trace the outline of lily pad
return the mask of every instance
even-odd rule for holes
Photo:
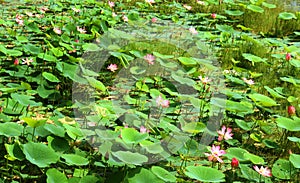
[[[281,12],[278,17],[279,19],[288,20],[293,19],[297,19],[297,18],[294,13],[285,12]]]
[[[93,77],[85,77],[91,86],[101,91],[106,91],[106,87],[105,86],[102,82],[98,80]]]
[[[47,72],[43,72],[42,75],[44,78],[51,82],[60,82],[60,81],[56,76],[51,73]]]
[[[0,123],[0,135],[3,135],[7,137],[21,136],[22,132],[23,134],[23,128],[25,128],[21,125],[16,123],[11,122],[7,122],[5,123]]]
[[[295,67],[298,68],[300,68],[300,60],[296,59],[291,59],[289,63]]]
[[[26,51],[30,53],[30,54],[37,55],[42,52],[42,51],[41,47],[36,46],[30,43],[28,43],[28,44],[23,46],[25,50]]]
[[[13,143],[15,144],[5,144],[5,147],[7,152],[9,156],[9,158],[7,159],[12,160],[16,160],[16,159],[21,161],[25,159],[25,156],[22,151],[19,144],[17,143]]]
[[[187,166],[186,169],[185,174],[189,177],[193,179],[195,179],[204,182],[225,182],[225,174],[224,174],[216,169],[210,167],[198,166]]]
[[[274,90],[267,86],[264,86],[265,89],[275,98],[285,98],[285,97],[281,95]]]
[[[22,120],[24,120],[28,125],[29,126],[33,128],[34,128],[44,125],[46,123],[47,119],[34,119],[30,117],[23,117]]]
[[[254,12],[263,13],[264,11],[264,9],[256,5],[251,4],[247,6],[247,10],[248,9]]]
[[[280,117],[276,119],[277,125],[282,128],[286,129],[290,131],[300,131],[300,119],[298,118],[292,119],[284,117]]]
[[[59,155],[55,153],[55,151],[50,148],[46,145],[41,143],[37,143],[29,142],[27,144],[23,145],[23,153],[25,154],[27,161],[28,159],[31,163],[36,165],[41,168],[48,167],[50,164],[55,163],[59,160]]]
[[[275,101],[269,97],[261,94],[255,93],[257,94],[249,94],[248,96],[257,104],[262,106],[267,107],[277,106],[279,104],[275,103],[277,102]]]
[[[268,63],[266,61],[268,60],[266,58],[262,58],[252,54],[247,53],[243,53],[242,56],[247,60],[251,61],[253,66],[255,62],[256,63],[260,63],[258,62]]]
[[[176,182],[176,177],[168,171],[158,166],[153,166],[152,165],[151,170],[154,174],[165,182]]]
[[[11,97],[22,105],[25,106],[29,106],[27,105],[34,106],[39,106],[41,105],[40,101],[39,103],[37,103],[34,101],[30,99],[34,99],[34,97],[32,96],[25,95],[23,94],[13,93],[12,92]]]
[[[296,154],[291,154],[289,158],[290,162],[292,163],[294,167],[299,169],[300,167],[300,155]]]
[[[145,148],[147,152],[154,154],[158,154],[163,152],[164,150],[160,143],[154,143],[150,141],[145,140],[141,142],[140,145],[144,148]]]
[[[134,153],[129,151],[119,151],[111,153],[116,157],[123,162],[127,164],[139,165],[143,165],[142,164],[147,162],[148,161],[148,157],[144,155],[138,153]]]
[[[288,179],[292,178],[289,176],[294,174],[296,169],[292,166],[291,167],[291,162],[287,160],[283,159],[279,159],[273,164],[272,171],[272,175],[277,178],[282,179]]]
[[[187,57],[179,57],[178,60],[184,65],[189,66],[193,66],[197,65],[197,63],[193,58]]]
[[[60,156],[64,159],[65,159],[66,163],[69,165],[73,165],[80,166],[87,165],[89,162],[87,158],[74,154],[64,154]]]
[[[151,171],[144,168],[141,168],[140,171],[136,172],[132,172],[128,173],[131,175],[132,173],[133,175],[127,178],[129,179],[125,182],[129,181],[127,182],[129,183],[166,183],[163,181],[158,177],[154,175]]]
[[[134,143],[138,143],[146,139],[147,137],[148,139],[148,135],[147,133],[143,133],[143,134],[138,132],[138,131],[132,128],[124,128],[126,129],[122,129],[121,134],[121,136],[125,143],[134,144]]]
[[[47,183],[68,183],[68,181],[65,175],[58,170],[54,168],[50,168],[52,169],[48,169],[46,173],[47,177]]]
[[[250,160],[253,164],[263,164],[264,163],[264,159],[256,155],[249,153],[245,153],[244,156],[245,158]]]
[[[245,157],[244,154],[250,153],[246,150],[241,148],[229,148],[226,150],[226,154],[222,156],[226,156],[229,159],[236,158],[240,161],[247,161],[249,160],[248,157]]]
[[[198,122],[192,122],[185,124],[182,128],[182,130],[186,132],[195,134],[198,133],[202,132],[206,129],[206,125],[204,123]]]
[[[239,16],[244,14],[245,13],[239,10],[225,10],[225,13],[232,16]]]
[[[274,4],[266,3],[267,2],[262,2],[262,5],[265,7],[272,9],[278,7]]]

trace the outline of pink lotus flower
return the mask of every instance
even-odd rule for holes
[[[124,22],[128,22],[128,17],[125,15],[123,15],[122,18]]]
[[[192,34],[198,34],[197,30],[193,27],[190,27],[189,30]]]
[[[228,140],[228,139],[232,139],[233,134],[232,133],[231,134],[232,130],[231,128],[226,128],[226,126],[222,126],[222,130],[219,130],[217,131],[219,135],[218,140],[218,141],[222,141],[223,139]]]
[[[205,5],[205,2],[198,0],[197,1],[197,3],[201,5]]]
[[[169,107],[169,103],[170,104],[169,100],[166,99],[165,101],[161,96],[160,94],[156,99],[156,102],[157,106],[162,106],[160,107],[165,108]]]
[[[69,54],[74,53],[76,52],[76,48],[73,46],[71,47],[75,48],[73,50],[69,50],[68,53],[71,53]]]
[[[220,150],[220,146],[216,146],[212,145],[210,152],[211,150],[211,154],[207,153],[204,154],[207,156],[208,156],[208,160],[211,161],[215,162],[217,161],[221,163],[223,163],[223,160],[219,157],[225,154],[227,153],[223,150]]]
[[[112,17],[116,17],[118,15],[114,12],[112,12]]]
[[[112,72],[115,72],[118,68],[117,64],[111,64],[106,68]]]
[[[54,27],[53,30],[55,33],[60,35],[61,33],[62,35],[62,32],[60,28],[56,27]]]
[[[85,34],[86,32],[87,31],[83,28],[79,28],[81,27],[77,26],[77,32],[78,30],[81,34]]]
[[[42,14],[36,14],[35,17],[38,18],[42,18],[46,15]]]
[[[22,59],[23,63],[22,61],[22,64],[27,64],[29,66],[31,62],[32,64],[33,60],[31,57],[30,59],[26,58],[27,59]]]
[[[35,15],[31,12],[25,12],[26,15],[30,17],[33,17]]]
[[[16,17],[16,19],[15,19],[18,24],[20,25],[24,25],[24,20],[22,20],[23,16],[17,14]]]
[[[198,77],[203,84],[207,84],[208,83],[212,81],[207,77],[204,77],[200,76]]]
[[[293,106],[288,106],[288,114],[291,116],[296,114],[296,108]]]
[[[290,61],[291,59],[292,58],[290,53],[287,53],[285,57],[286,61]]]
[[[271,177],[272,176],[270,168],[269,170],[268,167],[264,167],[262,165],[259,169],[258,166],[253,166],[254,169],[260,174],[265,177]]]
[[[40,8],[40,10],[43,14],[44,13],[49,10],[49,8],[44,6]]]
[[[214,13],[212,13],[211,16],[214,20],[215,19],[217,15]]]
[[[153,0],[145,0],[145,2],[150,4],[151,5],[156,2]]]
[[[140,128],[140,133],[149,133],[151,131],[146,128],[147,127],[142,126]]]
[[[243,81],[249,85],[252,85],[256,83],[251,79],[247,80],[249,79],[243,78]]]
[[[151,54],[146,54],[148,55],[144,56],[144,59],[147,61],[149,65],[153,65],[154,63],[155,58],[156,60],[155,56],[154,56]]]
[[[113,8],[115,5],[115,3],[111,1],[108,1],[108,4],[110,8]]]
[[[153,17],[151,20],[152,23],[156,23],[157,22],[157,18]]]
[[[193,8],[191,6],[185,4],[182,6],[188,10],[191,10]]]
[[[81,10],[74,7],[71,9],[76,13],[80,13]]]

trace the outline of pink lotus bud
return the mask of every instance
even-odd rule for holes
[[[286,57],[286,61],[292,60],[290,59],[292,58],[290,53],[287,53],[285,59]]]
[[[156,23],[157,19],[158,18],[153,17],[151,20],[152,23]]]
[[[288,106],[288,113],[290,116],[295,115],[296,111],[295,107],[293,106]]]
[[[231,165],[232,168],[235,168],[239,166],[239,162],[237,158],[232,158]]]
[[[19,60],[17,59],[14,60],[14,65],[19,65]]]
[[[212,13],[211,16],[214,20],[215,19],[217,15],[214,13]]]

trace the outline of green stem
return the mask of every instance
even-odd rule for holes
[[[261,183],[261,179],[262,177],[260,173],[259,183]]]
[[[35,127],[33,128],[32,141],[34,140],[34,136],[36,128]]]

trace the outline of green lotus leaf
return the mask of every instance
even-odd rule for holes
[[[291,154],[289,158],[289,160],[293,165],[294,167],[299,169],[300,167],[300,155],[296,154]]]
[[[193,179],[195,179],[199,181],[206,182],[225,182],[225,174],[224,174],[220,171],[216,169],[210,167],[198,166],[187,166],[186,169],[185,174],[189,177]]]
[[[134,144],[134,143],[138,143],[148,138],[148,134],[147,133],[143,133],[143,134],[138,132],[138,131],[132,128],[124,128],[126,129],[122,129],[121,134],[121,136],[125,143]]]
[[[151,170],[154,174],[165,182],[176,182],[176,178],[175,175],[172,174],[168,171],[158,166],[153,166],[152,165]]]
[[[80,166],[87,165],[89,162],[87,158],[74,154],[64,154],[60,156],[64,159],[65,159],[66,163],[69,165],[73,165]]]
[[[59,155],[53,150],[45,144],[39,143],[28,142],[27,144],[23,145],[23,152],[25,155],[27,160],[41,168],[48,167],[50,164],[55,163],[59,160]]]
[[[285,12],[281,12],[278,17],[280,19],[286,20],[297,19],[297,18],[294,13]]]
[[[123,162],[127,164],[139,165],[143,165],[142,164],[147,162],[148,161],[148,157],[144,155],[138,153],[134,153],[129,151],[119,151],[111,153],[116,157]]]
[[[58,170],[54,168],[50,168],[52,169],[48,169],[46,173],[47,177],[47,183],[68,183],[68,179],[67,181],[66,175],[65,175]]]
[[[256,5],[251,4],[247,6],[247,10],[248,9],[254,12],[263,13],[264,11],[264,9]]]
[[[24,127],[21,125],[17,123],[11,122],[7,122],[5,123],[0,123],[0,135],[3,135],[7,137],[20,136],[23,132]]]

